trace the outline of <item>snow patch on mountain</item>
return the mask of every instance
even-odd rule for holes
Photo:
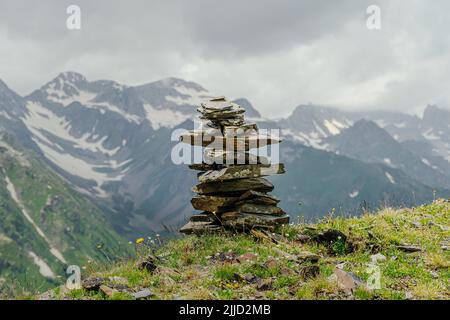
[[[192,105],[196,106],[201,104],[200,103],[211,97],[208,91],[197,88],[193,88],[182,85],[174,85],[174,89],[180,94],[176,96],[166,96],[166,100],[174,103],[178,105]]]
[[[91,103],[86,103],[85,106],[90,108],[99,109],[102,114],[105,114],[107,111],[112,112],[119,114],[130,122],[133,122],[138,124],[141,123],[142,119],[137,115],[128,113],[122,110],[118,107],[109,103],[110,102],[93,102]]]
[[[281,135],[283,136],[299,142],[305,145],[321,150],[327,150],[328,146],[328,144],[326,144],[322,143],[322,140],[317,132],[312,131],[314,132],[309,133],[309,135],[302,132],[294,132],[290,129],[281,129]]]
[[[331,121],[331,122],[327,120],[324,120],[324,124],[329,132],[333,135],[336,135],[340,133],[340,129],[338,128],[334,122],[335,120]]]
[[[434,169],[434,170],[438,170],[440,169],[436,166],[431,164],[429,160],[425,158],[421,158],[421,161],[428,166]]]
[[[46,135],[48,133],[73,144],[74,148],[86,150],[95,153],[99,152],[111,157],[118,153],[121,148],[120,146],[113,149],[108,149],[103,146],[108,137],[108,136],[99,137],[92,132],[89,132],[78,138],[75,137],[70,133],[72,124],[63,117],[59,117],[48,109],[43,107],[40,103],[28,101],[27,106],[29,111],[23,120],[29,130],[33,133],[34,137],[62,151],[61,147],[56,145],[49,140]]]
[[[34,253],[35,252],[29,251],[28,252],[28,253],[32,260],[35,265],[38,266],[40,274],[45,277],[54,279],[55,278],[56,278],[55,274],[45,261]]]
[[[396,184],[396,182],[394,178],[389,172],[385,172],[385,175],[387,179],[388,179],[391,184]]]
[[[0,232],[0,244],[7,244],[13,242],[13,240],[4,234],[1,234]]]
[[[77,176],[86,180],[92,180],[96,182],[98,188],[99,188],[105,183],[111,181],[120,181],[123,177],[123,175],[108,174],[108,173],[98,171],[98,169],[110,168],[110,163],[106,163],[103,165],[97,165],[91,164],[84,160],[63,152],[59,152],[48,146],[44,143],[35,140],[44,154],[45,157],[61,169],[68,173],[77,175]],[[102,194],[101,197],[106,197],[106,194],[98,189],[96,189],[98,191]]]
[[[79,90],[72,82],[59,78],[53,82],[48,85],[45,90],[47,94],[47,100],[49,100],[61,104],[65,107],[76,101],[82,104],[85,104],[94,99],[98,94],[89,91]],[[67,92],[71,92],[70,94]]]
[[[433,132],[433,129],[430,129],[428,130],[424,132],[423,131],[423,135],[426,139],[431,140],[438,140],[441,138]]]
[[[169,109],[156,108],[147,103],[143,105],[143,106],[146,113],[146,117],[149,122],[154,130],[158,130],[162,127],[172,128],[180,124],[193,116]]]
[[[393,166],[392,162],[390,158],[384,158],[383,161],[384,163],[392,167],[393,167]]]
[[[359,195],[359,191],[357,190],[354,191],[350,193],[349,192],[349,197],[351,198],[355,198]]]
[[[16,203],[20,209],[25,218],[34,228],[38,234],[40,236],[46,241],[50,249],[50,253],[54,256],[61,262],[65,264],[67,263],[60,251],[54,247],[51,243],[48,238],[42,230],[34,221],[31,217],[27,210],[22,203],[15,187],[7,175],[4,172],[5,178],[6,186],[9,193],[11,197]]]
[[[10,120],[12,120],[11,116],[5,111],[1,110],[3,111],[0,111],[0,116],[2,116],[7,119]]]

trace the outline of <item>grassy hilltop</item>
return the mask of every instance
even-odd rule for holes
[[[189,236],[159,244],[160,239],[150,240],[139,239],[135,245],[140,257],[137,261],[126,261],[110,266],[88,266],[83,289],[69,291],[62,287],[35,298],[56,299],[133,299],[137,298],[154,299],[450,299],[450,201],[438,200],[432,204],[409,209],[386,209],[356,218],[329,217],[314,225],[298,224],[285,226],[278,230],[280,234],[253,232],[247,235],[215,235]],[[374,288],[369,281],[379,270],[380,288]]]

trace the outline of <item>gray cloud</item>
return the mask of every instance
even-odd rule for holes
[[[428,103],[436,103],[444,107],[450,106],[450,94],[446,88],[450,78],[450,36],[448,32],[450,3],[446,0],[376,1],[382,11],[382,30],[373,32],[366,28],[366,8],[373,1],[357,0],[327,1],[309,0],[213,1],[209,0],[137,1],[86,1],[46,0],[37,2],[0,0],[0,77],[14,89],[23,94],[30,92],[64,70],[74,70],[82,73],[90,79],[112,79],[125,84],[139,84],[170,76],[176,76],[195,81],[217,94],[223,94],[232,97],[248,97],[266,116],[286,116],[296,105],[309,102],[351,109],[381,109],[418,112]],[[66,9],[69,4],[78,4],[82,11],[82,31],[70,31],[65,28]]]

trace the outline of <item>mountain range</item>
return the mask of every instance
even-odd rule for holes
[[[190,188],[197,182],[194,174],[183,165],[175,165],[171,159],[171,151],[176,142],[171,139],[175,128],[193,129],[196,115],[196,108],[202,100],[221,93],[212,93],[196,83],[170,78],[138,86],[129,86],[108,80],[89,81],[79,73],[65,72],[28,95],[21,97],[0,80],[0,128],[3,133],[5,156],[0,187],[3,191],[0,233],[0,247],[7,245],[17,249],[21,241],[37,243],[48,249],[51,243],[57,243],[62,254],[70,255],[71,242],[78,238],[89,239],[90,244],[104,241],[111,248],[119,245],[121,237],[130,238],[153,233],[175,231],[192,213]],[[284,141],[280,146],[281,160],[286,166],[286,174],[270,178],[276,185],[274,192],[281,200],[280,206],[289,213],[294,221],[301,215],[309,219],[320,218],[332,211],[352,215],[384,205],[407,206],[429,202],[438,196],[448,197],[450,193],[450,111],[433,106],[426,107],[423,117],[391,112],[352,112],[312,105],[300,105],[286,118],[276,120],[264,118],[246,98],[234,100],[246,109],[246,117],[262,128],[279,128]],[[42,208],[53,199],[50,193],[33,200],[34,191],[32,177],[51,176],[50,190],[62,191],[58,199],[71,199],[70,212],[48,220],[40,217]],[[33,252],[55,269],[58,262],[51,253],[33,248],[30,243],[22,255],[33,262],[29,252]],[[76,229],[71,218],[101,237],[95,238],[80,231],[64,238],[66,230],[51,227],[56,225]],[[31,166],[23,168],[22,182],[16,181],[8,166],[21,165],[20,154],[25,154]],[[35,215],[32,220],[44,233],[52,231],[56,235],[47,242],[23,215],[23,206]],[[3,220],[34,236],[26,240],[6,229]],[[94,256],[90,246],[79,248],[87,256]],[[0,280],[6,270],[14,270],[0,264]],[[10,193],[12,183],[17,193]],[[48,190],[41,181],[41,190]],[[28,197],[29,205],[22,203]]]

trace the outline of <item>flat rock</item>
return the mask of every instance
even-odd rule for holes
[[[217,253],[211,257],[211,261],[216,262],[226,263],[231,264],[236,263],[238,262],[236,253],[230,252],[220,252],[218,253]]]
[[[283,164],[276,164],[268,166],[264,165],[252,164],[254,165],[246,165],[234,166],[225,168],[218,170],[208,171],[198,177],[199,181],[202,183],[237,179],[248,178],[255,178],[264,176],[268,176],[276,174],[281,174],[285,173],[284,166]]]
[[[286,214],[282,209],[273,205],[256,204],[248,203],[244,203],[233,208],[234,211],[241,213],[261,214],[274,215],[280,216]]]
[[[240,151],[229,151],[217,149],[206,149],[204,153],[204,163],[212,165],[215,165],[219,168],[213,168],[202,171],[213,170],[219,170],[225,167],[231,167],[235,165],[259,164],[262,165],[269,165],[270,163],[268,158],[260,156],[257,156],[248,152]]]
[[[243,280],[251,284],[254,284],[260,282],[261,280],[258,276],[251,274],[246,274],[243,277],[242,276]]]
[[[232,197],[212,196],[200,195],[193,198],[192,197],[191,202],[195,210],[201,210],[214,213],[223,211],[224,209],[231,206],[239,200],[239,197]]]
[[[272,279],[263,279],[262,281],[261,279],[257,285],[257,290],[261,291],[265,291],[270,290],[272,289],[273,283]]]
[[[232,137],[237,136],[235,137],[243,136],[254,135],[258,134],[258,129],[256,124],[254,123],[250,123],[252,124],[246,124],[239,126],[225,126],[223,129],[223,135],[227,137]]]
[[[207,147],[220,150],[233,151],[247,151],[252,149],[264,147],[266,146],[280,143],[282,140],[276,137],[259,135],[253,135],[242,137],[226,137],[222,135],[213,135],[200,131],[191,131],[191,132],[180,135],[180,141],[194,146]]]
[[[275,205],[280,202],[280,200],[274,196],[264,193],[252,190],[249,190],[243,194],[238,198],[239,202],[251,203],[264,204],[273,204]]]
[[[91,277],[82,281],[82,288],[88,291],[98,291],[101,285],[105,283],[107,280],[107,279],[99,277]]]
[[[204,213],[196,214],[195,214],[190,217],[190,221],[193,222],[204,222],[213,223],[217,221],[218,220],[216,216],[215,218],[215,215],[208,212],[202,212]]]
[[[370,256],[372,263],[377,263],[381,261],[385,261],[387,259],[387,257],[380,253],[375,254]]]
[[[320,268],[316,265],[312,265],[310,266],[304,266],[300,267],[299,271],[299,275],[301,276],[303,280],[307,280],[309,279],[316,278],[320,273]]]
[[[256,261],[258,259],[258,255],[257,255],[253,253],[246,253],[241,255],[236,259],[240,262],[251,261]]]
[[[289,224],[289,215],[280,216],[276,216],[257,214],[246,214],[240,213],[236,215],[235,214],[234,219],[223,220],[222,222],[224,226],[232,227],[240,230],[244,229],[261,228],[266,228],[273,229],[275,226],[283,224]]]
[[[204,194],[208,195],[215,193],[233,193],[246,191],[251,190],[267,192],[271,192],[274,188],[273,184],[266,179],[262,178],[251,178],[249,179],[244,179],[230,180],[219,182],[202,183],[192,188],[192,191],[200,194]]]
[[[396,249],[406,252],[411,253],[415,252],[419,252],[423,249],[417,246],[407,245],[399,245],[395,247],[398,248]]]
[[[321,256],[314,253],[312,253],[308,251],[302,251],[296,255],[297,259],[302,262],[310,262],[317,263],[321,258]]]
[[[136,299],[143,299],[154,296],[154,293],[148,289],[144,289],[142,290],[141,290],[132,294],[132,296]]]
[[[265,261],[263,265],[265,266],[263,267],[270,268],[274,268],[278,266],[278,262],[275,258],[271,257],[269,258]]]
[[[101,285],[99,288],[99,290],[105,294],[106,296],[110,297],[114,295],[114,294],[119,292],[119,291],[110,287],[105,285]]]
[[[218,170],[222,169],[224,166],[220,164],[217,164],[212,162],[211,164],[205,163],[194,163],[189,165],[188,167],[193,170],[201,171]]]
[[[213,233],[221,231],[221,227],[211,222],[201,222],[203,221],[196,222],[190,221],[180,229],[179,232],[186,234],[196,234]]]
[[[306,243],[310,241],[311,241],[311,237],[307,235],[303,234],[297,234],[295,238],[295,241],[299,243]]]
[[[355,290],[359,287],[365,287],[365,285],[363,281],[358,277],[352,273],[350,272],[346,272],[340,269],[335,269],[333,274],[330,278],[330,280],[335,281],[340,289],[344,291],[347,294],[353,294]]]

